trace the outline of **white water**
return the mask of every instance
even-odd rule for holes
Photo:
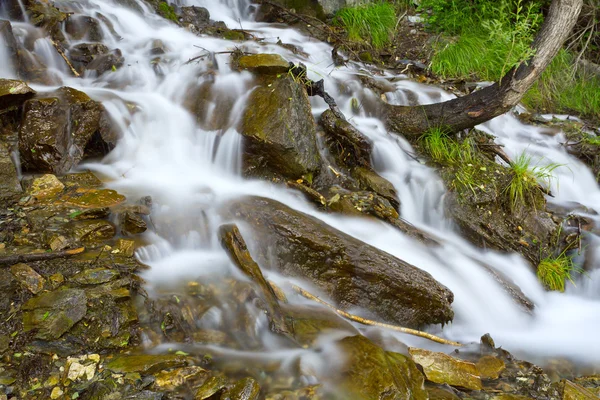
[[[125,60],[124,68],[97,77],[73,78],[46,53],[45,45],[35,46],[41,58],[62,74],[63,84],[78,88],[103,101],[123,136],[117,147],[100,163],[85,165],[107,177],[110,186],[133,198],[150,194],[154,201],[153,220],[158,232],[146,234],[151,244],[138,252],[140,258],[153,267],[146,276],[151,285],[200,276],[215,279],[235,272],[218,242],[215,231],[219,224],[216,209],[226,200],[248,194],[272,198],[318,218],[343,231],[425,270],[454,292],[455,321],[444,329],[432,327],[432,331],[451,339],[465,342],[478,341],[481,334],[490,333],[498,346],[539,360],[562,356],[582,362],[600,364],[600,347],[596,336],[600,328],[600,273],[595,269],[561,294],[544,291],[526,262],[519,256],[474,248],[453,231],[452,224],[443,217],[443,184],[435,172],[412,158],[410,145],[397,136],[388,133],[372,108],[376,96],[358,81],[359,64],[334,69],[329,45],[303,36],[296,31],[252,22],[246,13],[249,4],[244,0],[181,0],[180,4],[208,7],[213,20],[223,20],[232,28],[242,27],[265,39],[262,43],[248,42],[240,46],[248,52],[278,52],[290,61],[306,63],[311,79],[325,79],[326,90],[335,98],[345,115],[352,116],[351,98],[359,98],[364,106],[350,121],[374,142],[373,162],[381,174],[395,185],[401,199],[403,218],[445,239],[445,245],[435,249],[425,247],[385,224],[367,220],[319,213],[297,193],[265,182],[244,180],[240,177],[241,139],[235,128],[252,85],[251,74],[231,72],[227,54],[216,54],[214,63],[208,58],[197,63],[185,64],[203,51],[199,48],[220,52],[240,47],[239,43],[207,37],[198,37],[154,15],[140,2],[147,15],[142,16],[107,0],[56,1],[57,5],[93,16],[98,10],[110,20],[121,39],[114,38],[105,25],[105,45],[122,50]],[[553,189],[557,203],[577,202],[600,212],[600,190],[590,171],[562,149],[563,135],[547,136],[538,128],[524,125],[510,115],[504,115],[479,127],[497,136],[511,157],[525,151],[541,163],[561,163]],[[533,316],[525,314],[492,278],[473,260],[479,260],[511,277],[537,305]],[[422,104],[452,97],[436,88],[400,79],[397,92],[389,96],[389,102],[407,104],[407,91]],[[199,86],[204,82],[212,82],[205,120],[197,124],[194,117],[183,107],[187,89]],[[159,63],[163,76],[157,75],[151,63],[151,43],[161,39],[167,51]],[[298,46],[310,57],[304,59],[275,44],[278,40]],[[396,337],[408,344],[431,345],[415,338],[384,332],[386,336]],[[312,98],[313,110],[317,117],[327,106],[319,99]],[[272,349],[272,337],[265,334],[265,347]],[[270,278],[285,285],[285,278],[271,274]],[[305,301],[290,293],[292,301]],[[222,122],[213,127],[212,118]]]

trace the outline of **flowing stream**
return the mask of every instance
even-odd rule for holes
[[[95,171],[106,179],[107,185],[132,198],[149,195],[154,199],[152,219],[157,231],[145,234],[148,245],[138,251],[137,256],[152,267],[145,275],[150,288],[200,276],[210,280],[237,273],[216,237],[220,221],[216,210],[227,200],[248,194],[272,198],[322,220],[340,230],[431,273],[454,293],[455,322],[445,327],[430,327],[431,332],[462,342],[478,342],[482,335],[489,332],[497,344],[516,354],[540,361],[562,356],[583,363],[600,364],[600,345],[596,336],[600,329],[600,264],[591,251],[583,253],[592,268],[587,276],[578,276],[575,285],[569,283],[565,294],[545,291],[522,256],[478,249],[464,240],[443,213],[445,186],[434,170],[414,159],[409,143],[388,131],[376,116],[377,95],[362,85],[357,76],[367,73],[362,65],[351,63],[344,67],[334,67],[330,46],[283,26],[253,22],[248,0],[176,0],[179,5],[207,7],[213,20],[222,20],[231,28],[242,27],[264,40],[240,43],[209,37],[199,37],[154,14],[144,2],[136,0],[144,15],[110,0],[56,0],[59,8],[93,16],[100,12],[113,26],[100,22],[108,48],[120,48],[126,61],[123,67],[97,77],[90,73],[74,79],[47,39],[36,39],[32,49],[53,72],[56,86],[72,86],[103,102],[123,136],[115,149],[102,160],[81,166]],[[373,163],[380,174],[394,184],[400,197],[402,218],[445,240],[440,248],[428,248],[381,222],[317,212],[299,193],[261,181],[248,180],[241,177],[242,140],[235,128],[254,84],[250,73],[231,71],[228,54],[219,54],[187,64],[188,60],[206,51],[221,52],[237,48],[256,53],[278,53],[288,60],[307,64],[310,79],[325,79],[325,87],[351,122],[374,142]],[[600,189],[589,169],[563,149],[565,134],[548,135],[539,127],[525,125],[508,113],[478,127],[494,135],[512,158],[524,151],[541,164],[558,162],[551,201],[562,205],[574,201],[600,213]],[[440,102],[453,96],[440,89],[415,83],[401,76],[394,80],[398,91],[387,96],[390,103],[405,104],[416,99],[420,103]],[[526,315],[476,261],[480,261],[510,276],[536,305],[533,315]],[[212,81],[205,119],[199,122],[183,107],[189,89]],[[263,343],[271,357],[286,359],[307,351],[284,349],[265,329]],[[28,22],[12,21],[16,37],[21,43],[39,34]],[[412,346],[433,347],[431,343],[409,336],[386,331],[381,334]],[[154,40],[162,40],[166,52],[156,65],[151,51]],[[316,118],[328,107],[320,98],[310,99]],[[308,57],[297,55],[276,44],[279,40],[299,47]],[[216,309],[201,323],[218,325],[223,313]],[[329,352],[307,356],[316,370]],[[286,278],[267,272],[268,277],[286,288]],[[1,77],[13,75],[4,60],[0,68]],[[352,110],[352,97],[362,100],[359,113]],[[290,291],[290,302],[307,302]],[[590,237],[589,243],[598,243],[597,238]],[[436,344],[435,349],[451,350]],[[49,89],[32,85],[37,90]]]

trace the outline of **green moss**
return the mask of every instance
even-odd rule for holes
[[[173,6],[172,6],[168,3],[164,1],[158,4],[158,13],[165,18],[175,22],[178,22],[178,17],[174,10]]]
[[[388,44],[396,23],[396,13],[393,5],[388,2],[380,1],[373,3],[366,4],[341,9],[336,15],[334,23],[345,28],[348,34],[349,40],[358,42],[368,41],[376,48],[381,48]]]

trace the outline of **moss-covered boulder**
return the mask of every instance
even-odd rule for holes
[[[71,15],[65,22],[64,26],[66,32],[72,40],[89,40],[93,42],[98,42],[102,40],[104,35],[103,36],[102,28],[98,19],[84,15]]]
[[[337,343],[347,360],[337,373],[337,381],[339,388],[338,398],[374,400],[379,399],[401,399],[424,400],[428,398],[424,385],[424,377],[415,364],[410,358],[397,353],[387,352],[363,336],[358,335],[345,338]]]
[[[315,123],[311,110],[309,100],[304,87],[289,76],[285,76],[274,80],[272,84],[257,87],[250,95],[247,108],[243,115],[240,131],[244,138],[244,152],[243,161],[246,175],[267,177],[274,176],[281,176],[292,179],[296,179],[306,175],[316,173],[320,166],[320,155],[317,147]]]
[[[248,71],[259,74],[282,74],[287,73],[290,68],[290,63],[284,59],[280,54],[254,54],[252,55],[243,55],[237,59],[237,65],[239,69]]]
[[[39,95],[35,98],[24,103],[22,121],[19,133],[19,147],[21,159],[24,168],[31,171],[50,172],[57,174],[63,174],[83,160],[85,147],[92,137],[99,129],[99,125],[103,110],[101,104],[91,99],[84,93],[68,87],[63,87],[53,92]]]
[[[440,284],[427,273],[407,263],[331,227],[315,218],[294,210],[276,201],[253,196],[230,202],[223,211],[228,217],[243,221],[253,230],[244,237],[255,239],[249,245],[256,260],[263,268],[271,267],[286,275],[306,279],[323,290],[343,309],[362,307],[386,321],[410,327],[418,327],[430,324],[443,324],[453,319],[452,307],[453,293]]]

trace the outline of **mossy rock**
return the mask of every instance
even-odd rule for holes
[[[237,59],[237,65],[240,70],[247,70],[259,74],[272,74],[274,75],[287,73],[290,68],[290,63],[278,54],[255,54],[253,55],[243,55]]]
[[[25,82],[18,80],[4,79],[0,79],[0,112],[12,108],[19,107],[27,100],[33,97],[36,93],[36,91],[30,88]]]
[[[422,349],[410,348],[409,352],[414,362],[422,366],[424,372],[428,380],[440,384],[446,384],[472,390],[482,390],[483,386],[476,366],[472,363],[456,359],[445,354]]]
[[[424,376],[418,369],[414,362],[407,357],[398,353],[386,352],[363,336],[359,335],[345,338],[337,343],[346,360],[345,364],[339,369],[337,381],[341,398],[380,399],[404,399],[423,400],[428,398],[424,385]]]
[[[260,86],[253,91],[248,100],[248,106],[242,118],[241,133],[245,139],[245,145],[243,158],[245,174],[252,176],[282,176],[289,179],[297,179],[310,174],[316,174],[322,164],[317,146],[315,121],[313,117],[309,100],[304,87],[289,76],[275,79],[272,84]]]
[[[117,356],[112,360],[107,363],[105,367],[115,373],[119,373],[123,374],[136,372],[142,374],[152,374],[169,368],[182,367],[186,365],[188,361],[187,357],[179,355],[161,355],[141,354],[139,355],[131,355]]]
[[[114,190],[108,189],[91,189],[79,188],[72,192],[65,193],[65,196],[61,197],[60,202],[69,206],[72,206],[80,208],[89,209],[109,207],[113,207],[122,203],[127,199],[125,197]]]

